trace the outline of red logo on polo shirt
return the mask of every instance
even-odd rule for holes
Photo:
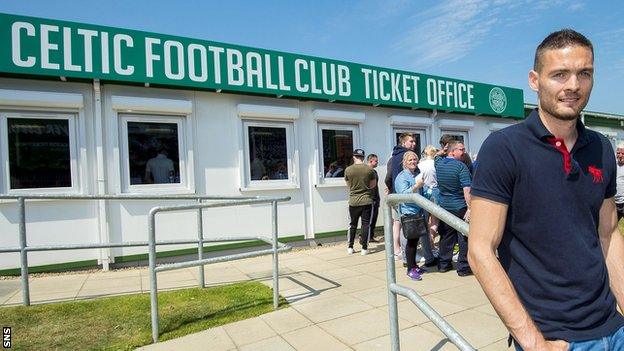
[[[588,167],[588,172],[592,175],[594,184],[595,183],[599,183],[603,182],[602,171],[602,170],[594,166],[589,165],[591,166]]]

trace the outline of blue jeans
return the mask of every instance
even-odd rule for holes
[[[624,350],[624,327],[622,327],[614,333],[608,336],[596,339],[584,341],[572,342],[570,343],[568,351],[615,351]],[[518,345],[514,343],[515,345],[516,351],[524,351]]]

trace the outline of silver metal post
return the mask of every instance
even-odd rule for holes
[[[391,285],[396,284],[396,278],[394,254],[393,239],[393,228],[392,209],[390,205],[386,204],[384,207],[385,218],[384,219],[384,235],[386,259],[387,263],[388,304],[390,327],[390,331],[391,351],[400,351],[398,315],[397,296],[390,288]]]
[[[203,260],[203,211],[200,207],[198,210],[197,217],[198,242],[198,260]],[[205,288],[204,265],[198,266],[199,280],[199,284],[200,288]],[[198,199],[198,201],[201,205],[201,199]]]
[[[277,309],[279,305],[279,282],[278,253],[278,230],[277,207],[277,201],[273,201],[271,206],[272,210],[272,233],[273,265],[273,301],[274,309]]]
[[[149,266],[150,284],[150,294],[151,312],[152,334],[153,341],[155,344],[158,340],[159,333],[158,314],[157,287],[157,275],[155,270],[156,266],[156,256],[155,233],[155,214],[157,213],[152,210],[149,214],[148,227]]]
[[[27,248],[26,227],[25,200],[22,196],[18,200],[19,231],[20,250],[21,268],[21,280],[23,303],[24,306],[30,306],[29,282],[28,263],[27,253],[26,246]]]

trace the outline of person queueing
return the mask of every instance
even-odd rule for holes
[[[624,143],[619,143],[616,148],[616,163],[617,167],[616,184],[616,190],[615,199],[617,214],[618,222],[624,215]]]
[[[358,223],[361,217],[361,224],[360,243],[362,248],[361,255],[367,255],[368,245],[370,221],[373,204],[373,199],[372,190],[377,184],[374,172],[368,165],[364,163],[365,152],[361,149],[355,149],[353,152],[353,164],[346,169],[344,177],[349,189],[349,205],[350,225],[348,235],[348,246],[347,253],[351,254],[355,253],[353,247]]]
[[[412,133],[402,133],[399,137],[399,144],[393,148],[392,157],[388,160],[386,176],[384,182],[386,186],[385,193],[386,195],[395,193],[394,184],[395,177],[402,171],[402,162],[403,154],[408,151],[413,151],[416,145],[415,139]],[[395,258],[400,258],[401,254],[401,242],[400,238],[401,226],[398,214],[393,206],[392,212],[393,222],[393,242]]]
[[[435,157],[438,151],[433,145],[428,145],[424,148],[423,155],[423,159],[419,162],[418,167],[423,178],[424,183],[423,190],[423,196],[434,203],[439,204],[439,192],[435,167],[434,162]],[[429,267],[437,266],[438,262],[437,254],[433,253],[434,239],[438,234],[438,228],[439,220],[431,214],[428,215],[429,235],[429,240],[431,255],[432,259],[426,261],[424,266]],[[427,255],[426,244],[425,246],[423,241],[423,249],[425,256]]]
[[[372,169],[375,175],[376,185],[372,190],[373,200],[371,219],[369,229],[369,242],[375,243],[380,242],[374,237],[375,233],[375,229],[378,217],[380,204],[380,197],[378,183],[378,179],[379,179],[377,171],[375,169],[378,164],[378,155],[371,153],[366,158],[368,166]]]
[[[394,189],[397,194],[409,194],[419,192],[423,186],[424,182],[422,178],[416,179],[418,172],[417,166],[418,162],[418,156],[412,151],[408,151],[403,154],[403,170],[396,177],[393,185]],[[426,271],[418,266],[415,259],[419,238],[418,236],[414,239],[407,239],[405,251],[407,266],[407,274],[410,279],[419,281],[422,280],[421,274]],[[401,217],[408,215],[423,214],[423,210],[414,203],[401,203],[398,207],[398,211]],[[404,228],[404,234],[407,238],[407,235]]]

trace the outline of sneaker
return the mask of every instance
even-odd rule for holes
[[[417,270],[416,268],[412,268],[407,274],[408,277],[413,280],[417,281],[421,281],[422,279],[422,278],[420,274]]]
[[[438,271],[439,273],[443,273],[448,272],[452,270],[452,266],[442,266],[438,265]]]
[[[361,255],[364,256],[368,254],[368,250],[366,249],[362,249],[361,251]]]
[[[429,271],[426,268],[417,266],[413,269],[416,269],[421,275]]]
[[[371,237],[369,240],[369,242],[374,243],[376,243],[381,242],[379,240],[374,238],[375,237]]]
[[[352,248],[348,248],[347,251],[348,254],[350,255],[354,253],[354,249]]]

